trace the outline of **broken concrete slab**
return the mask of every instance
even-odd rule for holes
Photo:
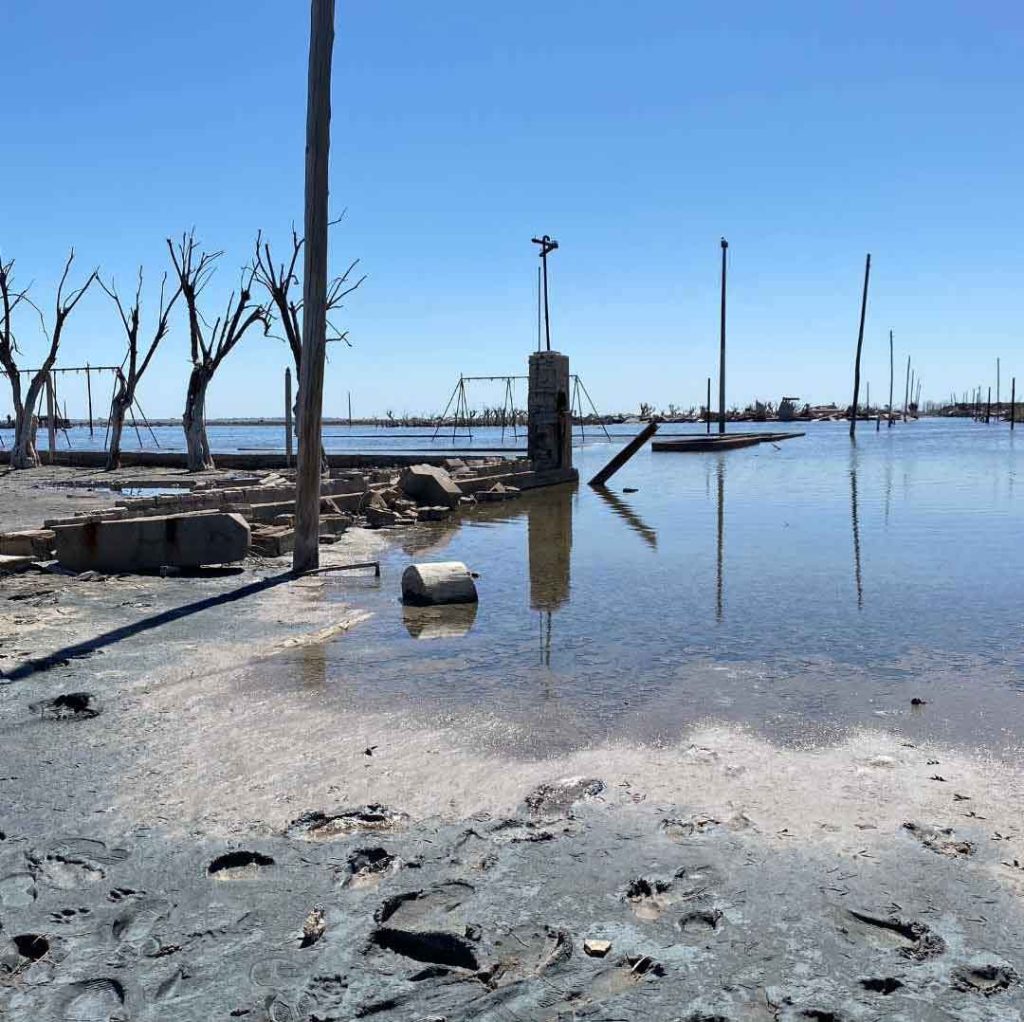
[[[33,557],[39,559],[49,559],[52,555],[55,537],[53,530],[47,529],[15,531],[0,535],[0,555],[12,555]]]
[[[462,490],[444,469],[428,465],[415,465],[408,468],[399,479],[399,486],[404,493],[419,504],[435,506],[442,505],[453,507],[457,505],[462,494]]]
[[[295,533],[294,528],[288,525],[266,527],[258,526],[253,529],[251,535],[251,545],[253,550],[265,556],[272,557],[284,556],[294,551]]]
[[[61,526],[54,530],[57,557],[61,565],[75,571],[94,570],[107,573],[125,573],[155,571],[164,566],[194,568],[205,565],[230,563],[244,558],[250,543],[250,530],[244,519],[236,514],[216,512],[198,512],[193,514],[161,516],[105,521],[87,519],[79,524]]]

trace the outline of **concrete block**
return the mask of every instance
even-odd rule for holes
[[[444,469],[428,465],[415,465],[408,468],[399,478],[399,486],[403,493],[420,504],[433,506],[444,505],[451,507],[456,506],[463,492]]]
[[[283,556],[290,553],[294,550],[295,536],[294,528],[287,526],[280,526],[264,527],[260,526],[253,530],[251,539],[252,549],[265,556],[272,557]]]
[[[5,574],[18,573],[26,570],[34,564],[34,559],[30,556],[7,554],[0,554],[0,574]]]
[[[52,557],[55,537],[53,530],[48,529],[19,531],[0,535],[0,555],[26,556],[44,560]]]
[[[57,557],[62,565],[75,571],[93,570],[110,573],[155,571],[164,565],[190,569],[204,565],[229,563],[243,559],[249,547],[250,533],[248,525],[238,514],[202,512],[192,514],[131,518],[120,520],[88,520],[54,529]]]
[[[472,603],[478,600],[474,579],[464,563],[453,561],[409,565],[402,575],[402,596],[405,603],[413,605],[427,605]]]

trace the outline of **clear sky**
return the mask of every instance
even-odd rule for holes
[[[349,212],[330,240],[335,268],[358,256],[368,279],[339,318],[350,329],[354,348],[331,347],[325,413],[341,415],[350,388],[356,414],[434,412],[443,406],[459,374],[522,373],[536,338],[536,233],[549,233],[561,243],[551,262],[553,336],[604,411],[699,403],[717,366],[719,236],[730,239],[729,404],[784,394],[849,402],[864,255],[874,258],[864,362],[874,398],[888,386],[888,329],[895,330],[898,363],[911,353],[932,399],[994,380],[994,359],[1024,378],[1024,227],[1021,202],[1024,12],[1013,3],[682,3],[675,0],[516,0],[337,0],[331,175],[332,208]],[[67,248],[76,246],[81,270],[97,264],[127,290],[141,261],[152,289],[168,264],[163,239],[193,225],[209,247],[226,250],[210,301],[226,297],[260,227],[282,246],[293,221],[301,224],[308,9],[297,0],[57,3],[5,5],[0,82],[7,98],[0,136],[0,249],[47,307]],[[211,390],[208,415],[281,415],[285,345],[254,335],[230,356]],[[61,363],[120,361],[123,339],[110,302],[97,289],[71,320]],[[180,315],[139,393],[147,415],[178,415],[184,403],[188,344]],[[84,412],[84,401],[69,382],[64,391],[72,415]],[[40,358],[26,323],[27,359]]]

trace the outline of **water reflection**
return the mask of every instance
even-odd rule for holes
[[[655,529],[646,524],[634,508],[612,491],[603,486],[592,488],[594,493],[609,506],[614,513],[628,524],[631,529],[643,538],[646,543],[653,549],[657,549],[657,533]]]
[[[724,552],[724,494],[725,456],[719,453],[716,471],[717,479],[717,533],[716,556],[716,620],[721,621],[723,617],[723,574]]]
[[[863,609],[863,590],[861,560],[861,552],[858,497],[857,484],[857,471],[858,467],[856,446],[851,446],[849,469],[851,519],[853,537],[854,569],[858,610]]]
[[[552,489],[541,498],[529,500],[527,506],[528,530],[528,552],[531,608],[538,611],[540,661],[543,666],[550,667],[552,639],[552,615],[568,601],[571,587],[572,516],[574,491],[571,486],[560,486]]]
[[[403,623],[410,636],[415,639],[424,640],[447,638],[458,638],[464,636],[472,627],[477,615],[477,603],[427,607],[403,606]]]

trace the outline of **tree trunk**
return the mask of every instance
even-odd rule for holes
[[[111,408],[110,423],[110,438],[105,469],[109,471],[114,470],[120,467],[120,446],[125,416],[131,404],[131,396],[121,389],[114,397]]]
[[[183,419],[183,425],[187,447],[187,469],[191,472],[198,472],[214,468],[214,463],[210,453],[205,421],[205,407],[206,393],[212,374],[208,369],[202,366],[195,366],[190,376]]]
[[[38,373],[31,381],[21,409],[16,421],[15,434],[11,455],[11,467],[17,469],[27,469],[39,467],[40,461],[36,446],[36,433],[38,426],[35,413],[36,406],[45,376],[45,373]]]

